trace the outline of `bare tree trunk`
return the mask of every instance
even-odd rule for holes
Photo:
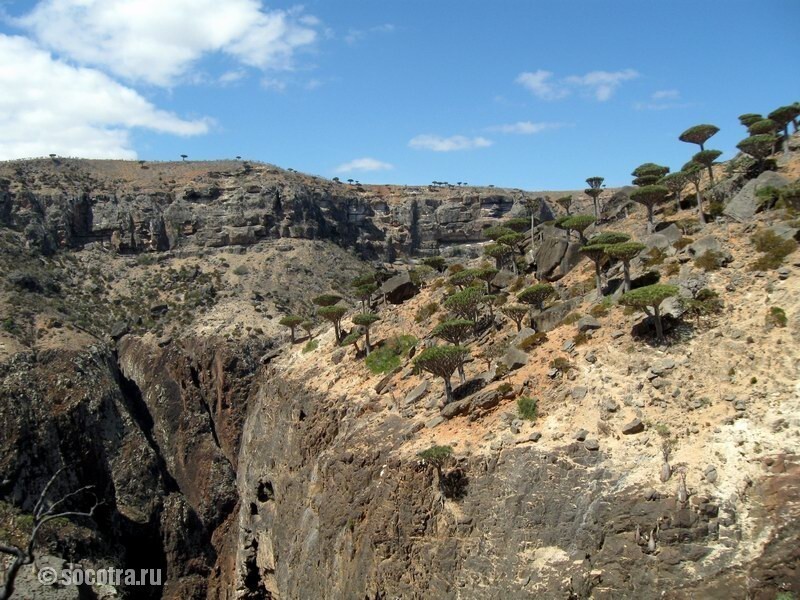
[[[681,200],[681,195],[679,190],[677,193],[676,191],[676,212],[679,212],[681,209],[681,204],[680,206]]]
[[[445,403],[448,404],[452,401],[453,397],[452,396],[452,389],[451,382],[449,377],[444,377],[445,391],[445,397],[446,395]]]
[[[623,292],[628,292],[631,288],[630,269],[630,265],[628,260],[623,260],[623,267],[624,277]]]
[[[652,204],[648,204],[647,207],[648,222],[647,225],[647,233],[649,234],[653,233],[654,227],[654,208]]]
[[[708,170],[710,181],[710,187],[714,187],[715,183],[713,172],[713,168],[712,165],[708,165]]]
[[[368,326],[365,330],[365,352],[366,356],[369,356],[370,352],[370,343],[369,330]]]
[[[664,341],[663,328],[659,308],[658,306],[654,306],[654,319],[656,330],[657,337],[658,341],[662,342]]]
[[[460,363],[458,367],[458,371],[460,382],[462,385],[466,380],[463,362],[461,363]]]
[[[695,184],[696,193],[697,199],[698,210],[699,220],[701,224],[705,225],[706,223],[704,214],[703,210],[702,197],[699,185]]]
[[[598,298],[603,298],[602,284],[601,267],[599,261],[595,261],[595,276]]]
[[[784,128],[784,130],[783,151],[784,155],[788,155],[789,153],[789,141],[790,137],[789,134],[788,123],[787,123]]]

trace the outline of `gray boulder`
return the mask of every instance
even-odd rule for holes
[[[509,347],[500,361],[501,363],[506,365],[510,370],[515,370],[527,364],[528,359],[528,355],[524,352],[514,347]]]
[[[393,304],[400,304],[416,295],[419,290],[416,285],[412,282],[410,274],[406,271],[392,277],[382,284],[380,289],[380,293],[385,295],[387,301]]]
[[[534,323],[537,331],[546,332],[553,330],[564,318],[581,304],[583,298],[576,297],[557,304],[549,308],[534,316]]]
[[[580,332],[585,332],[591,330],[595,330],[601,328],[600,322],[595,318],[589,315],[587,315],[578,320],[577,327]]]
[[[420,399],[427,393],[429,384],[427,380],[425,380],[408,393],[404,400],[403,404],[407,406],[411,405],[415,403]]]
[[[622,430],[622,434],[629,435],[640,433],[646,428],[639,418],[635,418],[630,422],[625,425]]]
[[[754,179],[749,181],[731,200],[724,209],[723,214],[737,221],[746,221],[752,218],[762,208],[760,199],[757,196],[758,190],[765,187],[783,188],[789,184],[788,179],[772,171],[766,171]]]
[[[516,280],[517,276],[513,272],[506,270],[500,270],[491,282],[491,285],[497,288],[504,289],[508,287]]]
[[[537,333],[532,329],[528,327],[523,327],[517,334],[513,341],[512,340],[511,346],[518,347],[520,343],[529,337]]]

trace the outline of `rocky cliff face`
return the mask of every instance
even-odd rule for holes
[[[348,598],[774,598],[778,591],[799,590],[800,460],[792,448],[797,435],[796,328],[763,328],[763,302],[798,311],[795,269],[759,276],[743,269],[753,250],[740,245],[757,225],[713,226],[694,245],[669,223],[647,242],[660,252],[651,262],[633,261],[639,275],[654,267],[688,293],[705,285],[729,293],[731,323],[704,331],[677,330],[675,350],[652,350],[629,334],[643,323],[619,309],[579,325],[584,346],[576,349],[572,316],[595,308],[592,273],[584,271],[577,248],[561,231],[542,226],[537,251],[526,256],[541,279],[557,280],[558,303],[536,319],[548,336],[540,347],[511,355],[512,372],[483,371],[494,345],[509,347],[518,336],[509,320],[484,320],[465,371],[479,392],[441,410],[439,380],[424,385],[405,354],[388,376],[373,374],[325,329],[315,331],[318,347],[289,344],[278,322],[283,313],[309,311],[309,297],[327,291],[349,296],[348,281],[376,264],[430,254],[469,256],[485,225],[534,210],[540,222],[553,216],[539,196],[510,190],[356,187],[242,163],[149,165],[44,162],[0,167],[0,501],[0,537],[24,535],[26,518],[48,478],[61,465],[70,467],[54,497],[88,484],[104,502],[95,519],[62,524],[42,538],[42,552],[99,566],[163,568],[164,585],[150,590],[119,589],[122,596],[175,599]],[[398,333],[416,336],[421,350],[435,321],[421,309],[444,302],[445,285],[430,285],[398,306],[382,306],[372,341],[380,346]],[[677,473],[659,482],[660,447],[666,435],[679,448],[673,467],[689,471],[686,497],[681,497]],[[692,264],[700,247],[725,251],[726,269],[702,274]],[[622,193],[608,202],[606,216],[618,227],[643,230],[642,221],[622,219],[630,205]],[[417,453],[435,443],[450,444],[456,455],[440,473]],[[523,394],[540,398],[537,424],[519,423],[513,398]],[[46,594],[31,577],[21,597]],[[73,597],[102,597],[106,590],[82,588]],[[623,428],[633,418],[641,419],[632,438]],[[516,278],[504,272],[506,290]]]
[[[233,164],[221,169],[209,164],[206,169],[187,171],[180,180],[153,182],[150,190],[117,178],[101,183],[78,168],[78,175],[68,162],[58,163],[44,162],[35,178],[22,167],[0,183],[0,224],[24,231],[30,243],[46,253],[61,248],[80,248],[90,244],[102,244],[121,253],[248,246],[265,239],[288,238],[325,239],[355,250],[364,258],[393,261],[397,255],[434,254],[449,247],[481,241],[481,229],[499,217],[527,214],[527,204],[534,204],[542,221],[553,217],[551,210],[538,194],[486,188],[386,188],[355,186],[288,174],[269,166]],[[181,165],[169,167],[181,175]]]

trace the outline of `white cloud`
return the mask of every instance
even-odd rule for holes
[[[416,136],[410,140],[408,145],[412,148],[430,150],[438,152],[445,152],[481,148],[491,146],[493,142],[483,137],[475,137],[471,138],[459,135],[444,137],[428,134],[424,134]]]
[[[545,100],[555,100],[565,97],[570,92],[559,85],[552,82],[553,73],[545,70],[538,70],[534,72],[523,72],[517,77],[516,82],[520,84],[536,96]]]
[[[287,87],[287,83],[281,79],[265,77],[261,81],[261,86],[265,89],[280,92],[284,92]]]
[[[92,158],[135,158],[136,154],[130,144],[129,131],[133,128],[143,128],[158,132],[186,136],[206,133],[209,128],[208,120],[185,120],[157,108],[135,91],[118,83],[95,69],[74,67],[56,59],[26,38],[0,34],[0,117],[0,160],[56,154]]]
[[[395,168],[390,164],[373,158],[365,157],[363,158],[358,158],[343,164],[336,167],[335,172],[340,173],[347,173],[359,171],[363,172],[389,170]]]
[[[237,69],[224,72],[218,79],[218,83],[225,85],[231,84],[236,82],[242,79],[247,75],[244,69]]]
[[[637,102],[633,105],[636,110],[666,110],[678,108],[685,108],[691,106],[691,103],[679,102],[681,95],[679,91],[674,89],[658,90],[651,94],[649,101],[643,102]]]
[[[266,10],[258,0],[90,0],[43,0],[28,14],[17,20],[17,24],[29,30],[42,45],[83,64],[95,66],[127,79],[168,87],[186,76],[195,62],[206,52],[223,52],[243,65],[265,70],[291,68],[293,55],[297,50],[313,43],[317,36],[318,19],[297,10]]]
[[[559,80],[553,79],[553,73],[545,70],[539,70],[532,72],[522,72],[515,81],[524,87],[537,97],[544,100],[555,100],[563,98],[569,95],[573,89],[585,89],[599,101],[608,101],[622,83],[638,77],[639,73],[631,68],[613,72],[605,71],[594,71],[581,75],[572,75]]]
[[[650,96],[654,100],[676,100],[680,98],[680,92],[675,89],[669,89],[667,90],[660,90],[655,92]]]
[[[598,101],[606,101],[610,99],[616,89],[621,83],[635,78],[639,76],[638,72],[632,69],[625,69],[625,70],[613,72],[603,71],[593,71],[581,76],[570,76],[565,79],[566,83],[587,88],[595,96]]]
[[[530,135],[539,133],[547,130],[560,128],[565,126],[565,123],[547,122],[541,122],[521,121],[516,123],[493,126],[486,130],[507,134],[511,134]]]
[[[382,33],[392,33],[395,29],[395,25],[387,23],[366,29],[358,29],[350,28],[344,38],[345,42],[350,45],[352,45],[358,42],[369,34]]]

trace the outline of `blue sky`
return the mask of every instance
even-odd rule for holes
[[[70,0],[0,1],[0,159],[50,154],[171,160],[186,152],[193,160],[241,156],[328,177],[416,185],[434,180],[538,189],[580,189],[586,176],[602,175],[610,186],[629,183],[632,168],[648,160],[679,168],[696,149],[676,139],[681,130],[700,122],[713,122],[722,129],[709,145],[731,156],[745,133],[735,117],[744,112],[765,112],[800,99],[800,85],[793,76],[800,51],[798,0],[615,1],[321,0],[297,4],[248,0]]]

